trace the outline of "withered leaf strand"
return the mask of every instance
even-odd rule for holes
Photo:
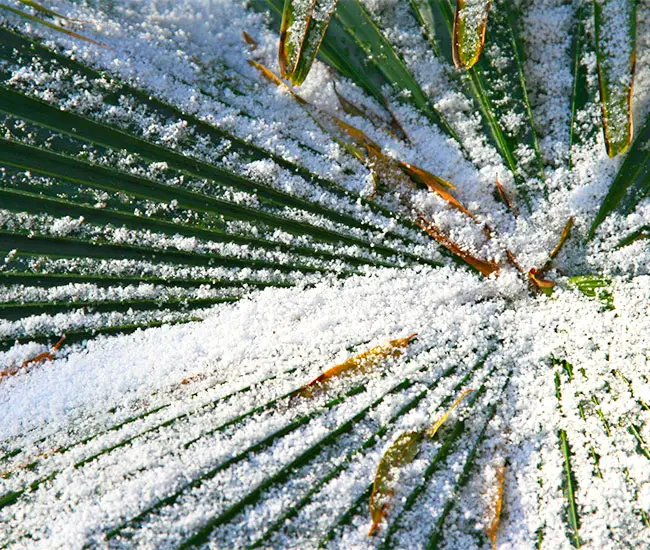
[[[257,41],[248,33],[246,31],[242,31],[242,35],[245,42],[250,46],[252,50],[256,49],[258,45]]]
[[[368,536],[372,536],[388,513],[390,502],[394,494],[399,476],[399,472],[401,467],[413,461],[420,449],[422,441],[426,438],[432,438],[466,396],[475,390],[468,389],[463,391],[456,400],[433,425],[426,429],[405,431],[399,435],[383,455],[378,465],[373,483],[373,487],[369,503],[371,522]]]
[[[453,254],[461,259],[481,273],[486,276],[499,273],[500,267],[497,263],[491,262],[477,258],[468,252],[464,251],[460,246],[445,235],[430,221],[420,214],[417,218],[416,222],[421,229]]]
[[[492,545],[493,550],[497,550],[497,536],[500,523],[503,501],[505,473],[505,465],[502,465],[496,468],[496,477],[495,481],[496,489],[496,497],[489,509],[492,518],[487,528],[487,533]]]
[[[0,371],[0,380],[8,376],[13,376],[21,369],[28,367],[32,365],[41,363],[47,360],[54,360],[56,352],[58,351],[66,339],[66,335],[63,335],[50,351],[43,352],[39,354],[31,359],[22,362],[19,367],[8,368],[4,370]]]
[[[508,194],[503,186],[500,182],[498,176],[496,178],[496,184],[497,190],[501,199],[516,218],[519,214],[518,211],[512,202]]]
[[[573,215],[568,220],[564,227],[559,240],[557,244],[553,250],[550,254],[550,258],[554,258],[557,256],[565,242],[569,238],[570,234],[574,221]]]
[[[411,142],[405,131],[393,113],[386,105],[385,108],[390,115],[390,121],[386,121],[383,117],[364,106],[361,107],[356,105],[346,98],[339,92],[335,83],[333,83],[334,92],[344,112],[352,116],[356,116],[367,119],[376,127],[385,129],[391,135],[406,142]]]
[[[303,397],[311,397],[317,389],[322,389],[331,378],[353,371],[356,372],[368,372],[384,360],[393,357],[398,357],[403,354],[405,349],[418,334],[414,333],[404,338],[395,339],[354,356],[339,364],[327,370],[319,376],[301,388],[299,394]]]

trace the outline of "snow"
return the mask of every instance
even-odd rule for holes
[[[645,239],[617,248],[620,238],[650,223],[648,198],[628,216],[612,213],[587,245],[584,238],[622,159],[609,159],[600,130],[569,148],[572,6],[559,0],[523,1],[525,74],[549,195],[536,194],[527,212],[512,175],[490,142],[453,69],[436,57],[406,3],[393,0],[363,2],[432,103],[460,136],[468,154],[391,89],[385,92],[408,141],[387,130],[385,108],[317,61],[299,93],[309,102],[346,120],[377,142],[386,156],[419,166],[457,185],[455,196],[476,216],[477,224],[425,189],[405,199],[392,190],[367,201],[371,177],[367,166],[342,150],[289,94],[267,83],[246,61],[253,58],[277,72],[278,29],[269,28],[265,17],[232,0],[119,2],[109,7],[63,2],[55,9],[86,22],[79,30],[109,46],[103,49],[0,13],[1,21],[106,74],[88,74],[37,55],[3,50],[0,74],[3,86],[152,142],[155,156],[88,141],[85,136],[2,115],[1,138],[52,151],[66,150],[79,168],[93,165],[150,190],[147,194],[1,165],[3,198],[28,190],[58,204],[83,206],[88,214],[0,203],[0,237],[28,242],[36,237],[123,247],[130,255],[32,254],[22,246],[0,246],[0,366],[13,374],[0,377],[0,545],[19,548],[139,547],[164,549],[197,542],[213,548],[314,548],[326,539],[330,548],[426,547],[433,536],[446,549],[488,548],[486,511],[493,505],[495,469],[505,467],[504,508],[498,535],[500,550],[530,547],[571,548],[573,535],[567,520],[567,467],[574,481],[580,540],[585,548],[643,547],[649,538],[650,486],[649,275],[650,249]],[[464,389],[476,389],[401,473],[398,490],[378,533],[369,539],[368,491],[381,456],[401,432],[430,425]],[[419,334],[403,356],[384,361],[370,372],[337,378],[313,398],[298,397],[296,389],[350,356],[412,333]],[[407,224],[409,202],[468,252],[501,265],[500,276],[487,278],[450,262],[430,239]],[[650,103],[650,1],[642,0],[637,7],[637,74],[634,101],[636,128],[643,125]],[[556,283],[551,297],[536,292],[506,259],[511,252],[525,271],[545,265],[570,215],[576,217],[573,232],[545,277]],[[568,278],[589,273],[608,277],[614,308],[580,292]],[[83,335],[41,363],[23,366],[65,333]],[[600,125],[596,93],[576,116],[585,131]],[[597,0],[614,12],[607,30],[622,42],[620,0]],[[230,218],[194,199],[207,196],[249,214]],[[519,208],[516,219],[494,193],[497,175]],[[378,116],[366,118],[344,113],[333,85],[342,96]],[[302,206],[278,206],[263,191],[299,197]],[[516,132],[527,123],[519,110],[504,117],[505,130]],[[583,54],[592,93],[598,86],[593,51]],[[493,63],[506,62],[496,45],[485,44]],[[279,219],[304,222],[311,232],[297,232]],[[344,246],[319,237],[322,230],[347,239]],[[533,151],[522,142],[516,156],[534,161]],[[1,278],[33,274],[33,285]],[[259,43],[253,52],[241,37],[244,30]],[[559,444],[564,433],[570,446],[568,461]],[[249,187],[229,185],[240,176],[253,183]],[[239,263],[227,268],[214,261],[223,257]],[[149,94],[169,104],[171,109],[145,99]],[[66,306],[62,312],[46,309],[50,302]],[[130,334],[101,334],[130,327]],[[35,279],[55,274],[49,285]],[[228,297],[237,303],[209,305]]]

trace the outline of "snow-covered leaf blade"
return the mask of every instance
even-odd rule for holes
[[[484,48],[488,18],[492,0],[457,0],[453,31],[453,60],[457,68],[471,68],[478,60]]]
[[[629,148],[633,135],[632,104],[633,87],[636,59],[636,0],[594,0],[595,35],[602,114],[603,131],[608,155],[614,157],[625,152]]]
[[[524,200],[529,204],[537,189],[530,189],[529,179],[544,181],[544,172],[527,89],[525,84],[522,49],[518,35],[519,12],[506,2],[495,1],[490,10],[490,22],[487,26],[485,42],[487,47],[480,57],[466,72],[467,85],[462,92],[473,98],[482,116],[487,133],[513,175]],[[454,62],[449,45],[453,44],[454,14],[449,0],[424,0],[412,3],[428,38],[450,65]],[[432,10],[436,27],[431,28],[432,22],[423,10]]]
[[[282,76],[289,79],[295,85],[301,85],[307,76],[317,54],[331,18],[336,8],[337,0],[285,0],[280,31],[279,56],[279,62]]]

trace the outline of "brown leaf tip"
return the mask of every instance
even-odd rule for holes
[[[505,203],[508,208],[513,214],[516,217],[518,217],[519,213],[505,189],[499,180],[498,174],[495,181],[498,193],[501,200]]]
[[[537,269],[531,268],[528,274],[529,280],[534,287],[548,295],[550,295],[555,285],[555,283],[551,281],[541,278]]]
[[[246,31],[242,31],[242,35],[245,42],[250,46],[252,50],[256,49],[258,45],[257,41],[248,33]]]

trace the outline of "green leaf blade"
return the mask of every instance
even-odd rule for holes
[[[650,189],[650,115],[639,133],[618,172],[607,193],[593,222],[588,235],[588,240],[594,237],[597,228],[605,219],[608,215],[617,210],[623,214],[630,214],[641,200],[647,196]]]
[[[31,14],[22,11],[7,5],[0,3],[0,10],[4,10],[25,19],[45,26],[51,29],[74,38],[88,42],[101,47],[106,47],[105,45],[95,40],[51,22]],[[58,17],[64,17],[57,14],[55,15]],[[46,8],[40,9],[37,11],[42,11]],[[33,6],[34,3],[27,3]]]

